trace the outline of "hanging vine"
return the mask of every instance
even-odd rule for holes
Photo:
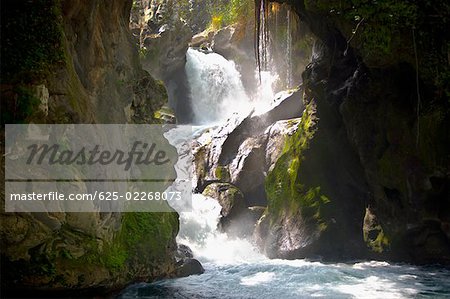
[[[255,54],[257,65],[259,71],[267,69],[267,53],[266,51],[269,40],[268,24],[269,6],[269,0],[255,0],[255,27],[254,46]]]

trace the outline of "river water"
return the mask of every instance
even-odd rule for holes
[[[193,194],[192,212],[180,212],[180,231],[177,239],[178,243],[188,245],[205,268],[205,274],[173,279],[168,279],[152,283],[135,284],[124,290],[118,297],[122,299],[141,298],[275,298],[279,299],[298,298],[379,298],[383,299],[398,298],[450,298],[450,270],[437,266],[416,266],[405,264],[393,264],[381,261],[361,261],[350,263],[322,263],[317,261],[268,259],[257,251],[247,240],[231,239],[216,230],[221,208],[216,201],[198,194]],[[198,124],[217,123],[234,113],[248,113],[255,104],[251,102],[245,92],[234,64],[217,54],[207,54],[191,49],[188,52],[186,69],[191,78],[189,83],[193,92],[194,122]],[[266,83],[262,86],[266,95],[271,92]],[[257,103],[263,106],[268,103]]]
[[[298,298],[378,298],[382,299],[407,298],[450,298],[450,271],[437,266],[422,267],[404,264],[393,264],[377,261],[366,261],[351,263],[324,263],[305,260],[291,260],[269,259],[258,253],[250,243],[244,240],[231,239],[215,230],[221,208],[215,200],[198,195],[193,196],[193,212],[180,214],[181,229],[177,241],[191,247],[196,258],[200,260],[205,269],[205,273],[184,278],[170,279],[148,284],[144,283],[131,286],[120,295],[120,299],[143,298],[275,298],[281,299]]]

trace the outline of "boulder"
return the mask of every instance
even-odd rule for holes
[[[268,136],[271,135],[275,138],[284,132],[291,134],[296,127],[296,123],[304,108],[302,97],[304,91],[299,90],[288,93],[276,98],[271,109],[259,115],[253,115],[253,112],[245,118],[231,117],[224,125],[206,130],[197,137],[193,149],[195,173],[197,181],[196,190],[201,193],[208,184],[214,182],[231,182],[237,185],[243,191],[250,188],[254,183],[250,177],[257,173],[262,174],[266,171],[264,151],[268,142]],[[272,129],[267,129],[280,120],[290,120],[279,124]],[[264,200],[251,203],[249,205],[261,204]],[[276,144],[282,148],[282,139]],[[271,141],[270,145],[275,147],[275,141]],[[272,152],[272,148],[267,150]],[[246,168],[250,171],[245,172]]]
[[[233,227],[233,234],[237,233],[239,236],[239,234],[236,230],[241,228],[233,223],[238,219],[246,212],[247,206],[244,200],[244,197],[241,191],[236,187],[231,184],[227,183],[212,183],[206,187],[202,194],[206,196],[211,197],[217,200],[222,207],[218,226],[220,230],[227,232],[231,232],[231,227]]]
[[[193,36],[190,42],[190,47],[198,48],[202,48],[204,46],[208,46],[209,48],[211,44],[214,36],[214,33],[215,32],[206,30],[206,31],[199,33]]]
[[[162,27],[158,33],[144,36],[143,41],[143,47],[141,60],[143,68],[151,73],[155,78],[166,80],[170,78],[175,74],[181,72],[184,68],[186,61],[186,53],[193,35],[192,31],[186,23],[180,20],[176,20],[172,24]]]
[[[178,244],[177,247],[177,255],[176,253],[177,262],[183,261],[183,260],[192,258],[194,257],[193,254],[192,250],[186,245],[182,244]]]
[[[196,145],[194,149],[194,160],[197,183],[196,191],[216,199],[222,206],[222,216],[219,224],[221,229],[232,235],[243,237],[252,235],[257,221],[261,216],[267,201],[264,184],[267,173],[273,167],[285,148],[286,141],[298,130],[300,121],[298,117],[303,108],[301,90],[287,96],[281,97],[275,102],[272,109],[260,115],[250,115],[243,119],[231,119],[223,126],[207,130],[196,139]]]
[[[205,271],[203,267],[199,261],[195,259],[191,258],[184,260],[182,264],[177,268],[176,272],[176,276],[179,277],[186,277],[192,275],[196,275],[203,274]]]

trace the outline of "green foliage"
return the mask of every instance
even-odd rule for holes
[[[62,20],[60,10],[60,4],[58,0],[18,1],[13,0],[2,1],[1,19],[2,45],[1,50],[2,66],[1,77],[2,83],[19,81],[26,82],[38,80],[42,80],[52,69],[54,65],[64,61],[64,54],[62,38],[63,34],[62,25]]]
[[[308,0],[304,3],[308,9],[328,14],[335,18],[353,25],[348,35],[356,34],[360,37],[359,41],[365,53],[369,55],[386,55],[392,51],[392,41],[395,35],[398,35],[403,28],[410,28],[416,25],[417,21],[417,13],[418,9],[417,5],[410,1],[382,0],[364,0],[336,1],[326,0],[316,1]],[[361,26],[358,28],[359,32],[356,32],[356,25],[361,22]]]
[[[213,6],[210,13],[212,17],[211,22],[211,27],[215,30],[219,29],[226,26],[239,22],[245,22],[253,18],[254,14],[254,1],[250,0],[231,0],[227,1],[224,1]]]
[[[436,1],[428,0],[352,0],[346,1],[324,0],[305,0],[305,9],[326,16],[333,25],[337,26],[347,39],[351,41],[351,46],[357,50],[368,66],[381,67],[401,62],[406,62],[418,68],[421,79],[429,85],[436,87],[436,95],[442,99],[450,94],[449,88],[450,68],[448,61],[448,50],[450,46],[447,38],[450,18],[450,2],[440,0]],[[418,65],[416,66],[415,57],[417,53]],[[414,35],[416,42],[412,42]]]

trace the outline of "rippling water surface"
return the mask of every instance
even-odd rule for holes
[[[385,262],[371,261],[348,264],[341,263],[331,264],[301,260],[271,260],[256,252],[252,245],[245,240],[231,239],[215,230],[220,207],[216,201],[199,195],[193,195],[193,211],[189,213],[181,213],[180,221],[181,225],[178,241],[188,245],[193,249],[195,255],[202,263],[205,269],[205,273],[184,278],[170,279],[148,284],[139,284],[131,286],[118,295],[120,299],[139,298],[272,298],[279,299],[320,297],[325,298],[378,298],[382,299],[399,298],[450,298],[450,269],[434,266],[421,267],[403,264],[390,264]]]
[[[129,298],[280,298],[311,298],[315,297],[334,298],[450,298],[450,270],[437,267],[419,267],[407,265],[398,265],[381,262],[366,262],[351,264],[325,264],[300,260],[293,261],[273,260],[233,264],[204,263],[205,274],[183,278],[166,280],[150,284],[140,284],[129,287],[119,297],[124,299]]]
[[[122,299],[135,298],[262,298],[279,299],[320,297],[325,298],[450,298],[450,270],[438,267],[421,267],[370,261],[351,264],[327,264],[302,260],[269,260],[257,252],[247,240],[230,239],[225,235],[217,232],[216,227],[221,208],[215,200],[198,195],[193,195],[193,212],[185,213],[180,208],[180,230],[177,242],[188,245],[193,251],[196,258],[201,261],[205,269],[205,273],[184,278],[170,279],[148,284],[138,284],[129,287],[118,296]],[[273,94],[271,83],[274,76],[269,76],[256,97],[261,101],[251,103],[244,90],[239,74],[234,64],[215,53],[206,54],[190,49],[187,54],[187,70],[190,87],[194,92],[192,96],[193,101],[194,123],[204,125],[218,122],[236,112],[248,112],[251,108],[264,111]],[[176,143],[177,131],[169,139]],[[210,140],[215,136],[207,136]]]

